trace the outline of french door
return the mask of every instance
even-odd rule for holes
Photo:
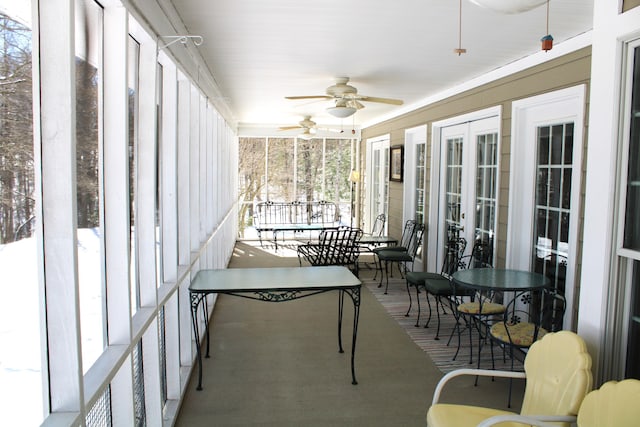
[[[364,225],[365,231],[369,231],[373,225],[377,216],[383,214],[388,217],[389,154],[390,148],[389,136],[368,141],[367,158],[367,190],[364,221]],[[387,223],[384,224],[386,229]]]
[[[404,164],[403,225],[407,220],[412,219],[421,224],[425,224],[426,164],[426,156],[427,126],[424,125],[405,130]],[[421,271],[424,269],[423,262],[423,256],[424,252],[420,251],[416,256],[414,263],[414,270]]]
[[[567,303],[563,325],[564,329],[572,329],[574,321],[574,302],[578,245],[583,142],[584,86],[577,86],[513,102],[509,205],[506,253],[506,267],[533,271],[546,275],[556,291],[565,296]]]
[[[453,237],[464,237],[467,242],[467,254],[471,251],[473,244],[481,241],[494,248],[497,213],[497,193],[499,140],[498,136],[499,120],[496,109],[479,113],[477,118],[462,117],[443,123],[434,124],[434,157],[432,171],[432,191],[437,183],[437,216],[430,224],[437,224],[436,237],[430,240],[430,247],[435,247],[437,263],[427,266],[437,270],[443,261],[448,240]],[[491,257],[486,262],[493,263]]]
[[[617,250],[617,273],[616,288],[611,290],[608,319],[607,352],[604,357],[612,360],[613,369],[607,376],[640,379],[640,299],[640,39],[630,42],[627,48],[626,58],[624,95],[625,103],[623,123],[623,144],[619,172],[619,178],[621,185],[619,199]]]

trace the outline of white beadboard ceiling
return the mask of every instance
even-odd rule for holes
[[[363,102],[367,106],[342,122],[345,127],[368,125],[407,110],[446,90],[532,55],[553,55],[553,51],[541,54],[540,38],[546,34],[547,5],[519,14],[502,14],[482,8],[466,0],[462,0],[462,46],[468,52],[458,56],[453,50],[458,47],[460,2],[454,0],[170,0],[188,33],[203,36],[203,43],[197,48],[241,130],[257,126],[295,125],[308,114],[321,126],[341,126],[341,120],[330,116],[325,110],[334,103],[326,100],[286,100],[284,96],[323,95],[336,76],[347,76],[360,94],[405,100],[402,106]],[[550,0],[549,31],[554,38],[554,49],[592,30],[593,0]]]

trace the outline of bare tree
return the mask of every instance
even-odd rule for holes
[[[10,242],[22,235],[29,235],[33,232],[34,202],[33,193],[34,189],[32,111],[32,81],[31,30],[5,15],[0,14],[0,243]]]

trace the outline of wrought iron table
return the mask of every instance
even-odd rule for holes
[[[481,291],[492,291],[496,292],[515,291],[523,291],[538,290],[548,286],[550,282],[548,278],[542,274],[525,271],[509,269],[477,268],[458,270],[452,274],[452,279],[455,284],[462,287]]]
[[[550,280],[545,276],[541,274],[522,270],[485,268],[473,268],[455,271],[451,277],[454,285],[480,292],[490,293],[489,294],[497,292],[502,293],[511,291],[517,294],[528,292],[541,290],[550,285]],[[478,369],[480,366],[480,354],[482,347],[482,334],[479,332],[478,355]],[[482,307],[484,300],[481,295],[478,299],[479,309],[478,313],[482,313]]]
[[[227,294],[267,302],[284,302],[336,290],[339,291],[338,306],[338,336],[339,352],[343,354],[342,337],[342,322],[345,293],[350,296],[354,306],[354,313],[351,354],[351,364],[352,384],[357,385],[354,362],[361,296],[361,282],[345,266],[320,266],[314,267],[253,268],[233,269],[199,270],[189,287],[191,306],[192,323],[196,341],[198,364],[198,390],[202,390],[202,357],[200,345],[200,329],[197,317],[198,308],[201,307],[206,331],[206,357],[209,357],[209,328],[207,319],[208,307],[206,296],[210,294]]]
[[[375,247],[382,245],[396,246],[398,242],[397,239],[389,236],[383,235],[379,236],[365,235],[359,241],[359,245]]]
[[[334,225],[318,223],[313,223],[309,224],[301,224],[279,225],[275,225],[267,229],[268,228],[263,228],[264,231],[270,229],[272,232],[273,241],[276,252],[278,249],[278,241],[277,236],[281,232],[283,243],[285,239],[283,234],[288,231],[295,233],[311,232],[316,231],[333,230],[337,230],[340,228],[338,225]]]

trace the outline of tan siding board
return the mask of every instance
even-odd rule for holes
[[[624,0],[623,3],[623,9],[621,9],[625,12],[630,10],[636,7],[640,6],[640,0]]]

